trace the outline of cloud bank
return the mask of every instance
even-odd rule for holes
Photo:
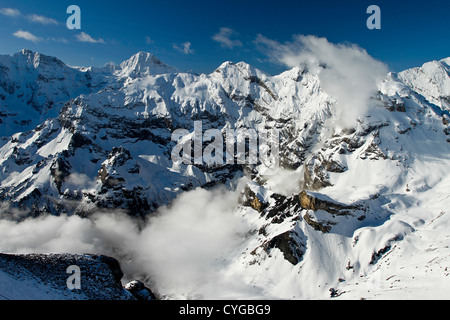
[[[162,207],[145,222],[133,218],[117,211],[98,212],[88,219],[77,216],[46,216],[25,219],[18,223],[15,219],[24,215],[9,208],[0,209],[0,252],[15,253],[44,253],[57,252],[106,254],[118,258],[127,277],[125,281],[137,278],[148,282],[157,292],[174,297],[188,297],[195,298],[220,296],[219,287],[225,291],[228,286],[243,283],[234,279],[228,282],[222,273],[228,262],[226,258],[231,250],[236,250],[250,228],[233,212],[238,201],[236,192],[223,189],[210,191],[199,189],[182,193],[170,206]],[[12,220],[11,210],[14,216]]]
[[[291,42],[281,43],[267,38],[262,35],[258,35],[255,42],[262,52],[266,54],[271,61],[284,65],[290,68],[297,67],[305,68],[310,72],[319,76],[324,91],[337,100],[336,120],[340,126],[347,127],[354,126],[357,118],[364,115],[370,106],[370,96],[377,92],[379,85],[389,71],[386,65],[370,56],[367,51],[354,44],[331,44],[327,39],[314,36],[296,35]]]

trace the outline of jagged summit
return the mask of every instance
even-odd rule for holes
[[[132,77],[153,75],[178,72],[177,69],[164,63],[151,53],[141,51],[134,55],[129,59],[121,63],[119,66],[118,76],[123,77]]]
[[[68,66],[57,58],[29,50],[24,49],[12,55],[0,55],[0,125],[0,137],[9,136],[18,131],[28,131],[47,119],[58,115],[63,104],[72,99],[82,94],[91,94],[111,85],[116,88],[126,79],[178,72],[176,68],[166,65],[153,55],[145,52],[140,52],[118,65],[110,65],[100,68],[80,68]]]
[[[90,93],[97,85],[89,73],[68,66],[59,59],[29,50],[25,49],[12,55],[0,55],[0,137],[8,136],[16,132],[30,130],[50,117],[57,116],[63,104],[71,99],[83,94]]]
[[[428,62],[419,67],[406,70],[398,74],[401,80],[414,90],[421,94],[429,101],[441,107],[448,112],[450,112],[450,102],[449,98],[450,94],[450,57],[442,60]]]
[[[23,49],[12,56],[16,59],[16,63],[20,64],[24,64],[24,63],[28,66],[36,68],[44,68],[48,67],[53,68],[57,67],[60,68],[69,68],[62,61],[55,57],[43,54],[27,49]]]
[[[260,77],[264,77],[269,76],[265,72],[256,68],[245,62],[241,61],[237,63],[230,61],[226,61],[221,64],[215,71],[217,73],[221,73],[226,76],[235,76],[233,75],[243,76],[247,78],[254,76]]]

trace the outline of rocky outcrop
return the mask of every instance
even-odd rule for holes
[[[265,250],[269,251],[274,248],[278,248],[283,254],[284,258],[288,261],[293,265],[298,264],[302,258],[306,248],[303,244],[304,240],[300,238],[298,234],[294,231],[288,231],[274,237],[266,242],[264,245]]]
[[[113,258],[101,255],[79,254],[26,254],[20,255],[0,254],[0,271],[8,275],[8,280],[0,284],[0,289],[8,283],[16,286],[10,292],[2,290],[2,294],[8,298],[9,294],[18,295],[23,299],[35,299],[39,297],[43,299],[110,300],[134,300],[133,294],[123,288],[121,281],[123,274],[118,261]],[[76,273],[68,267],[79,267],[79,288],[69,288],[70,277]],[[26,287],[21,287],[21,283],[32,283],[34,288],[33,292],[27,292]],[[17,299],[11,295],[10,299]]]
[[[239,203],[244,206],[250,207],[259,212],[262,213],[264,210],[268,205],[269,204],[265,203],[262,197],[258,197],[258,195],[247,185],[242,192],[239,199]]]
[[[147,287],[146,287],[144,283],[138,280],[133,280],[125,285],[124,288],[132,294],[137,300],[142,301],[157,300],[157,299],[154,293]]]
[[[347,214],[352,210],[358,208],[355,206],[351,206],[338,203],[334,202],[330,200],[325,200],[317,197],[311,194],[304,190],[298,195],[299,199],[300,205],[303,209],[316,211],[319,210],[323,210],[329,212],[330,214],[343,215]]]
[[[330,232],[331,228],[331,226],[329,225],[327,225],[323,222],[318,222],[314,220],[312,216],[308,213],[306,213],[303,217],[304,221],[309,225],[315,229],[313,230],[324,232],[322,233],[326,233]]]

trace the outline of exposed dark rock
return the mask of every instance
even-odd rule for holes
[[[309,195],[304,189],[299,195],[300,206],[304,209],[309,210],[317,211],[318,210],[323,210],[328,212],[332,214],[343,215],[348,214],[350,210],[356,209],[358,207],[341,204],[331,201],[318,198],[310,194]]]
[[[132,158],[131,154],[128,149],[125,148],[121,146],[119,147],[113,147],[113,148],[109,154],[107,159],[113,159],[112,165],[117,166],[121,166],[125,164],[125,162]]]
[[[324,167],[313,162],[306,165],[305,166],[303,187],[307,189],[318,190],[332,185],[329,179],[329,176]]]
[[[32,163],[32,161],[30,158],[30,154],[25,150],[20,148],[14,147],[13,153],[14,155],[14,160],[16,164],[20,166],[23,165]]]
[[[448,126],[450,123],[448,119],[444,116],[443,115],[442,121],[443,125]]]
[[[360,154],[360,158],[363,159],[376,160],[383,159],[387,159],[387,157],[379,147],[376,141],[372,141],[370,145]]]
[[[311,215],[307,213],[303,216],[303,218],[307,224],[313,227],[316,231],[320,231],[324,233],[328,233],[331,229],[331,226],[325,225],[322,224],[313,220]]]
[[[140,281],[136,280],[133,280],[125,285],[124,288],[130,292],[136,299],[140,301],[157,300],[157,299],[153,292]]]
[[[395,110],[398,112],[406,112],[406,109],[404,101],[400,101],[395,104]]]
[[[53,178],[59,192],[60,194],[61,192],[61,188],[62,184],[65,180],[70,174],[70,171],[71,167],[69,163],[60,156],[53,163],[51,167],[51,174]]]
[[[250,207],[259,212],[263,212],[264,210],[268,205],[267,203],[264,203],[262,199],[258,198],[258,196],[249,188],[251,187],[246,186],[243,191],[239,198],[239,202],[241,205]]]
[[[391,246],[389,245],[382,248],[376,252],[373,252],[371,258],[371,260],[369,264],[374,265],[372,264],[376,264],[379,259],[387,252],[391,249]]]
[[[73,134],[69,147],[69,148],[76,149],[80,148],[84,146],[89,145],[93,142],[92,141],[86,137],[84,135],[77,132]]]
[[[275,199],[275,204],[270,205],[266,210],[267,214],[267,218],[273,218],[271,223],[282,223],[287,217],[292,217],[299,212],[302,208],[300,207],[299,198],[296,196],[287,197],[279,194],[271,194],[271,198]]]
[[[384,255],[391,250],[393,242],[394,243],[395,242],[403,239],[403,236],[401,235],[397,235],[392,238],[388,240],[386,245],[382,248],[377,251],[372,253],[370,264],[372,265],[377,263],[379,259],[381,259],[383,256]]]
[[[450,135],[450,126],[444,129],[444,134],[446,135]]]
[[[284,258],[292,264],[295,265],[300,262],[304,253],[305,248],[302,244],[302,239],[300,239],[298,234],[293,231],[290,231],[283,233],[274,237],[270,240],[265,243],[264,247],[268,252],[270,249],[277,248],[283,253]]]

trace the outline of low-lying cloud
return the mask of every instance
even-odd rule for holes
[[[82,218],[78,216],[44,216],[26,219],[18,222],[11,218],[11,208],[4,208],[0,215],[0,252],[15,253],[94,253],[114,256],[120,260],[128,280],[139,278],[148,282],[157,292],[174,297],[216,297],[221,295],[217,290],[218,282],[223,286],[227,286],[221,273],[229,261],[230,252],[236,249],[244,239],[249,227],[236,215],[234,210],[237,204],[237,191],[230,191],[222,188],[211,191],[200,189],[182,193],[170,206],[162,207],[145,222],[138,220],[120,212],[99,212],[88,218]]]
[[[357,118],[364,115],[370,106],[370,96],[377,92],[379,85],[389,72],[386,65],[370,56],[366,50],[354,44],[331,44],[327,39],[314,36],[295,35],[292,42],[280,43],[258,34],[255,42],[264,53],[274,62],[285,65],[290,68],[297,67],[305,68],[310,72],[319,76],[324,91],[337,100],[336,120],[340,126],[347,127],[354,126]]]

